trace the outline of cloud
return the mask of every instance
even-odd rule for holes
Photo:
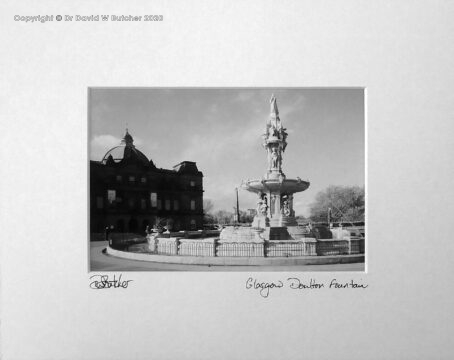
[[[90,159],[100,161],[108,150],[120,144],[121,139],[117,137],[106,134],[98,135],[93,137],[90,144]]]

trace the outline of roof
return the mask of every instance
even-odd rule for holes
[[[146,166],[150,165],[154,166],[153,162],[147,158],[144,154],[135,147],[133,143],[133,137],[129,133],[127,128],[126,132],[120,144],[121,145],[116,146],[108,151],[104,156],[101,163],[105,165],[122,164],[138,163]]]
[[[179,173],[188,173],[195,174],[199,173],[199,171],[197,167],[195,162],[187,161],[183,161],[173,167],[173,170]]]

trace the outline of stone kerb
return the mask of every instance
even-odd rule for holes
[[[315,256],[293,257],[235,257],[187,256],[169,256],[165,254],[136,253],[118,250],[107,246],[106,253],[112,256],[133,260],[146,261],[161,263],[166,263],[196,265],[218,265],[222,266],[235,265],[286,265],[310,265],[333,264],[340,264],[364,262],[364,255],[326,256],[321,257]]]

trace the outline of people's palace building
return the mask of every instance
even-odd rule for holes
[[[195,162],[184,161],[175,166],[172,170],[156,168],[152,160],[150,160],[134,146],[132,136],[127,131],[120,145],[108,151],[101,161],[90,161],[90,233],[103,233],[107,227],[114,232],[143,233],[148,226],[153,227],[157,220],[169,223],[174,231],[202,229],[203,225],[203,174],[198,170]]]

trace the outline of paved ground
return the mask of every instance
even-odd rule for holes
[[[285,266],[219,266],[169,264],[148,262],[144,261],[138,261],[118,258],[107,255],[101,251],[106,248],[107,242],[103,241],[101,242],[92,242],[90,254],[91,271],[218,271],[222,272],[231,271],[260,272],[259,271],[340,271],[364,271],[365,267],[365,263],[323,265],[307,265]]]

